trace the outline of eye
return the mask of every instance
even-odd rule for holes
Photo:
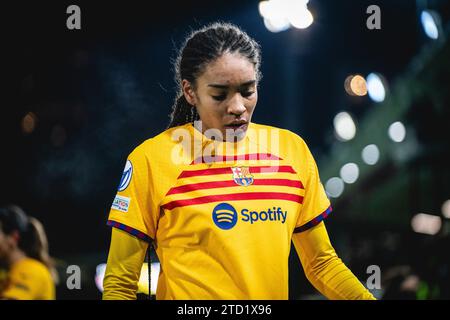
[[[248,97],[252,95],[252,94],[256,92],[254,91],[243,91],[245,92],[241,92],[241,95],[244,97]]]
[[[223,95],[213,96],[212,97],[213,99],[217,101],[222,101],[226,99],[226,94],[221,94]]]

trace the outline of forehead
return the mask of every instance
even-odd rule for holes
[[[256,79],[255,70],[253,64],[245,57],[237,53],[228,53],[228,52],[211,62],[206,66],[205,71],[198,79],[201,82],[205,82],[206,84],[215,83],[230,85],[237,85]]]

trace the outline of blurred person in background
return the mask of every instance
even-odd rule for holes
[[[3,272],[0,272],[0,299],[29,300],[55,300],[55,287],[58,277],[51,258],[49,255],[47,238],[42,224],[35,218],[26,215],[24,211],[19,207],[14,205],[11,205],[0,208],[0,268],[3,268]]]
[[[173,107],[169,128],[157,136],[145,141],[130,154],[109,217],[108,225],[113,227],[110,247],[104,281],[103,299],[135,299],[141,268],[149,243],[154,243],[161,266],[155,299],[288,299],[288,260],[292,241],[295,246],[308,279],[328,299],[375,299],[343,263],[331,245],[323,220],[331,211],[331,206],[320,181],[316,163],[304,140],[293,132],[250,122],[257,100],[257,89],[260,78],[260,49],[258,43],[238,27],[232,24],[214,23],[194,32],[187,39],[175,64],[176,77],[180,90]],[[187,139],[199,139],[191,145],[201,145],[200,153],[185,152],[186,162],[178,164],[170,156],[178,145],[173,136],[177,131],[186,133]],[[256,140],[255,136],[274,131],[278,132],[279,151],[262,139]],[[260,165],[269,163],[273,170],[267,175],[263,166],[249,166],[251,156]],[[209,147],[214,148],[213,162],[205,153]],[[215,140],[207,136],[207,130],[214,130]],[[248,149],[249,145],[258,147],[257,154]],[[256,135],[246,134],[248,129]],[[225,166],[229,160],[233,165]]]
[[[413,272],[412,267],[408,265],[403,265],[399,266],[390,267],[387,271],[383,277],[383,284],[384,290],[382,298],[384,300],[416,300],[416,298],[421,278],[417,274]]]

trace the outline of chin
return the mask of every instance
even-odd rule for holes
[[[236,142],[240,141],[244,139],[246,135],[246,130],[237,130],[230,134],[226,135],[226,133],[224,133],[223,140],[225,141],[232,142]]]

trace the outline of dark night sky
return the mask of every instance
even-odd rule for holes
[[[131,1],[117,3],[108,1],[70,2],[61,1],[5,4],[5,36],[3,46],[7,85],[2,105],[2,178],[0,204],[14,202],[43,221],[46,226],[53,254],[57,256],[73,253],[105,251],[109,242],[109,231],[105,222],[128,153],[144,140],[164,130],[168,122],[168,113],[175,94],[171,62],[183,38],[190,29],[218,19],[238,24],[262,45],[263,64],[258,106],[252,121],[291,129],[304,137],[317,157],[328,150],[332,136],[332,120],[337,111],[348,110],[360,118],[371,103],[368,98],[350,99],[343,89],[344,78],[351,73],[367,74],[372,71],[382,72],[391,81],[406,68],[424,40],[424,36],[418,21],[415,1],[316,1],[310,1],[309,7],[317,19],[307,31],[291,30],[275,34],[266,30],[257,10],[257,1],[165,1],[157,8]],[[366,9],[369,4],[378,4],[382,11],[382,30],[370,31],[365,28]],[[82,9],[82,31],[66,30],[66,6],[77,3]],[[21,131],[20,120],[31,110],[39,119],[34,133],[25,136]],[[59,132],[55,127],[65,130],[61,146],[54,146],[51,137]]]

